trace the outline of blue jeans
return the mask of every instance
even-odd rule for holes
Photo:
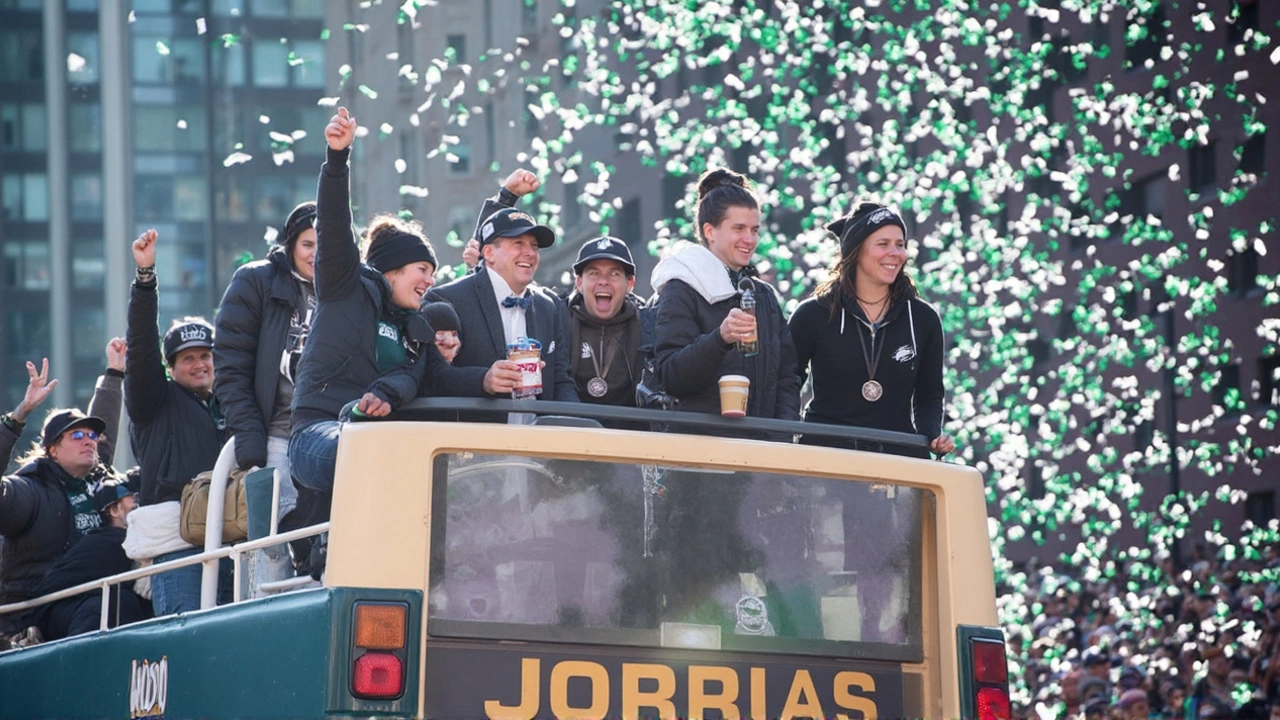
[[[202,564],[196,564],[151,576],[151,599],[155,616],[159,616],[199,610],[201,598]],[[230,602],[232,598],[232,564],[227,557],[219,563],[219,584],[217,598],[218,605]],[[154,564],[192,556],[202,552],[204,548],[191,548],[162,554],[153,559]]]
[[[341,424],[338,420],[317,422],[292,433],[288,448],[288,454],[292,476],[298,483],[307,488],[329,494],[333,491],[337,448]]]

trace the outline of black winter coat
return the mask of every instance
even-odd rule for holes
[[[64,486],[71,478],[57,463],[45,456],[20,468],[14,475],[0,479],[0,534],[5,537],[0,549],[0,604],[18,602],[38,596],[37,590],[46,573],[81,537],[74,527],[74,514]]]
[[[285,247],[276,246],[264,260],[244,265],[236,271],[224,295],[215,320],[214,362],[216,367],[214,393],[226,418],[229,435],[235,438],[237,463],[242,469],[254,466],[265,467],[267,460],[267,429],[273,414],[280,378],[280,365],[295,313],[306,313],[306,296],[295,277]]]
[[[216,418],[209,405],[193,393],[168,378],[163,360],[157,323],[158,299],[157,285],[139,285],[136,281],[132,288],[128,312],[127,355],[124,385],[125,405],[132,423],[131,434],[133,449],[141,467],[141,488],[138,504],[145,505],[180,499],[183,487],[199,473],[212,469],[225,439],[225,419]]]
[[[831,318],[831,299],[813,297],[802,303],[791,316],[790,327],[797,351],[799,377],[802,381],[810,370],[813,376],[813,397],[806,411],[805,421],[865,427],[908,433],[922,433],[931,440],[941,434],[943,411],[943,338],[940,318],[933,308],[918,298],[892,304],[875,333],[876,363],[875,378],[883,387],[883,395],[876,403],[865,400],[860,389],[871,378],[863,348],[871,356],[873,335],[860,307],[853,303]]]
[[[798,420],[800,403],[795,350],[774,290],[768,284],[753,278],[760,353],[750,358],[743,358],[734,345],[725,343],[719,333],[719,326],[732,309],[739,306],[740,294],[714,304],[708,303],[697,291],[681,280],[672,280],[663,286],[657,300],[655,359],[658,374],[667,393],[679,399],[679,410],[720,414],[719,379],[724,374],[742,374],[751,379],[747,416],[768,419]]]
[[[439,394],[482,396],[485,368],[451,368],[435,348],[435,333],[421,313],[410,311],[405,322],[405,335],[417,356],[383,373],[377,365],[376,341],[379,319],[393,312],[390,285],[382,274],[361,263],[352,226],[349,190],[348,150],[327,150],[327,159],[319,176],[317,196],[317,248],[314,265],[317,302],[310,333],[300,361],[293,402],[292,433],[318,422],[337,419],[343,406],[370,391],[395,408],[416,396],[420,387],[430,386]]]
[[[88,582],[131,570],[134,563],[126,556],[123,546],[127,529],[111,526],[103,526],[90,531],[52,566],[44,576],[37,590],[37,595],[45,595]],[[134,583],[132,581],[122,584],[131,590]]]

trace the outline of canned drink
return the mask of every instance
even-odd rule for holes
[[[508,359],[518,365],[522,375],[521,383],[513,389],[512,394],[513,399],[520,399],[540,396],[542,391],[541,359],[541,344],[535,339],[523,337],[507,345]]]

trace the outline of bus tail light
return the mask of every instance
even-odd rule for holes
[[[403,648],[405,644],[407,606],[399,603],[379,603],[357,602],[355,606],[355,643],[357,647],[374,650],[393,650]]]
[[[962,713],[964,717],[980,720],[1008,720],[1012,717],[1008,683],[1008,663],[1003,635],[998,628],[961,626],[959,632]]]
[[[978,720],[1009,720],[1011,716],[1010,700],[1007,693],[1004,689],[993,687],[980,687],[977,692],[976,699]]]
[[[354,663],[353,684],[354,694],[362,698],[377,699],[391,699],[401,695],[404,688],[403,662],[394,653],[373,651],[366,653],[358,658]]]
[[[399,698],[405,692],[405,666],[408,650],[408,605],[400,602],[355,601],[352,610],[352,643],[351,690],[353,695],[362,699],[387,700]]]

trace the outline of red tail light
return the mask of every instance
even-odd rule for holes
[[[1008,691],[1008,668],[1005,644],[1003,640],[990,637],[971,637],[968,642],[969,658],[971,666],[970,686],[974,717],[978,720],[1009,720],[1011,716],[1011,705]]]
[[[389,699],[399,697],[404,691],[404,678],[403,665],[399,657],[392,653],[370,651],[359,657],[354,664],[353,688],[354,694],[360,697],[372,699]]]
[[[1011,716],[1010,700],[1006,691],[1002,688],[990,687],[983,687],[977,690],[976,700],[978,720],[1010,720]]]
[[[983,684],[1007,684],[1007,663],[1004,643],[1000,642],[980,639],[972,639],[972,651],[974,671],[974,681]]]

